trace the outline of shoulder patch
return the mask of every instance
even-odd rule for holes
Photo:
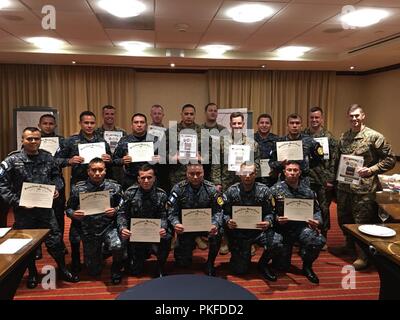
[[[221,195],[217,197],[217,204],[222,207],[224,205],[224,201],[222,196]]]

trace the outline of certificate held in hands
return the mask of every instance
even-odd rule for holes
[[[136,218],[132,218],[131,221],[130,230],[132,233],[130,238],[130,242],[139,242],[160,243],[160,237],[161,219],[156,219]]]
[[[302,160],[304,159],[303,154],[303,147],[302,140],[296,140],[292,141],[288,141],[276,142],[277,154],[277,160],[279,161],[290,160]]]
[[[211,219],[211,208],[200,208],[198,209],[182,209],[182,223],[184,227],[184,232],[209,232],[212,224]]]
[[[293,221],[304,221],[306,222],[313,219],[314,205],[314,200],[312,199],[284,198],[284,216]]]
[[[348,184],[359,185],[361,179],[358,173],[358,170],[363,167],[364,160],[362,156],[344,155],[342,154],[340,158],[339,166],[337,174],[337,181]]]
[[[236,222],[238,230],[239,229],[256,229],[260,230],[256,225],[262,221],[262,209],[263,208],[254,206],[255,207],[239,206],[233,206],[232,209],[232,219]]]
[[[59,147],[59,138],[57,137],[42,137],[41,140],[40,148],[49,152],[54,156]]]
[[[79,193],[80,209],[84,211],[84,215],[92,215],[102,213],[104,213],[107,208],[110,208],[110,197],[109,190],[104,191],[84,193]]]
[[[132,162],[149,162],[153,161],[154,153],[154,147],[153,142],[138,142],[134,143],[128,143],[128,155],[132,158]]]
[[[92,159],[97,157],[101,158],[103,154],[106,154],[106,150],[105,143],[103,142],[98,142],[96,143],[78,144],[79,156],[84,158],[84,164],[85,164],[89,163]]]
[[[22,187],[20,200],[19,204],[20,206],[29,207],[48,208],[52,208],[53,200],[55,189],[55,185],[49,185],[30,183],[24,182]]]

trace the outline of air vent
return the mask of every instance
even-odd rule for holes
[[[325,33],[338,33],[343,31],[343,28],[329,28],[322,31]]]
[[[391,41],[396,40],[400,38],[400,33],[396,33],[396,34],[391,35],[374,41],[366,43],[361,46],[351,49],[348,53],[349,54],[353,53],[377,46]]]
[[[102,25],[106,29],[118,29],[141,30],[154,30],[154,16],[147,15],[143,15],[130,18],[120,19],[108,14],[98,14],[97,15]]]

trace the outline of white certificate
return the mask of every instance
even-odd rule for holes
[[[276,142],[277,154],[277,159],[278,161],[291,160],[303,160],[303,149],[302,140],[296,140],[292,141],[288,141]]]
[[[328,137],[318,137],[320,138],[315,138],[313,139],[320,143],[323,149],[324,154],[324,158],[325,160],[329,160],[330,156],[329,149],[329,144]]]
[[[250,145],[230,145],[229,147],[228,162],[228,171],[234,171],[239,172],[241,164],[245,162],[250,160]]]
[[[49,152],[54,156],[59,147],[59,137],[42,137],[41,140],[40,148]]]
[[[14,254],[16,253],[22,248],[30,242],[33,240],[31,239],[25,239],[27,238],[19,239],[15,238],[12,238],[8,239],[0,245],[0,254]]]
[[[0,228],[0,238],[7,234],[11,229],[12,228],[9,227],[5,228]]]
[[[345,155],[341,155],[339,166],[337,174],[337,180],[342,183],[349,184],[359,185],[361,179],[357,171],[362,168],[364,160],[362,156]]]
[[[109,145],[112,153],[114,153],[116,147],[119,141],[122,137],[123,136],[123,132],[121,131],[104,131],[104,138]]]
[[[242,229],[256,229],[260,230],[256,225],[262,221],[262,209],[261,207],[251,206],[252,207],[244,206],[233,206],[232,209],[232,219],[236,222],[237,226],[237,228]]]
[[[314,199],[308,199],[284,198],[284,216],[290,220],[297,221],[308,221],[309,219],[313,219],[314,205]]]
[[[132,233],[130,238],[130,242],[145,242],[160,243],[160,237],[161,219],[134,218],[131,218],[131,225],[130,230]]]
[[[55,189],[55,185],[50,185],[31,183],[24,182],[22,186],[21,195],[19,203],[20,206],[29,207],[48,208],[52,208],[53,200]]]
[[[197,156],[197,135],[189,134],[185,134],[181,133],[179,137],[180,138],[179,143],[179,157],[186,158],[196,158]]]
[[[80,209],[84,211],[84,215],[91,215],[95,214],[104,213],[107,208],[110,208],[110,197],[109,190],[104,191],[94,192],[83,193],[79,193]]]
[[[211,216],[211,208],[199,208],[197,209],[182,209],[182,223],[184,227],[184,232],[210,232],[212,223]]]
[[[270,175],[271,169],[269,165],[269,159],[260,159],[261,177],[268,177]]]
[[[165,134],[167,128],[151,125],[148,128],[148,134],[158,137],[159,142],[161,140],[162,140]]]
[[[78,144],[79,156],[83,157],[85,159],[84,162],[85,164],[90,162],[92,159],[97,157],[100,158],[104,154],[106,154],[106,151],[105,142],[98,142],[96,143]]]
[[[149,162],[153,161],[154,153],[154,146],[153,142],[138,142],[134,143],[128,143],[128,155],[132,157],[132,162]]]

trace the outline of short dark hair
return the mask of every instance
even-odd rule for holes
[[[244,121],[244,114],[241,112],[234,112],[230,114],[230,120],[231,122],[233,118],[240,117],[242,118],[242,121]]]
[[[56,119],[54,115],[49,113],[48,114],[44,114],[40,117],[39,121],[39,125],[40,124],[43,118],[53,118],[54,122],[56,122]]]
[[[299,166],[300,170],[301,169],[301,165],[300,161],[292,160],[288,160],[285,164],[286,165],[283,167],[287,168],[285,167],[291,164],[294,164]]]
[[[363,114],[364,112],[364,111],[362,107],[360,106],[362,105],[357,104],[353,104],[348,108],[347,113],[347,114],[351,114],[349,113],[356,111],[354,110],[360,109]]]
[[[23,136],[26,131],[37,132],[41,133],[39,129],[36,127],[25,127],[22,132],[22,138]]]
[[[104,110],[107,109],[111,109],[115,110],[117,109],[113,106],[108,104],[106,106],[105,104],[102,108],[102,112],[104,113]]]
[[[317,112],[319,111],[321,114],[322,115],[323,115],[323,111],[322,108],[321,108],[317,106],[314,106],[310,108],[310,113]]]
[[[153,170],[154,175],[156,176],[156,172],[155,167],[147,163],[146,163],[142,165],[138,168],[137,176],[139,176],[139,172],[143,172],[151,170]]]
[[[196,166],[201,166],[204,170],[204,167],[202,163],[198,162],[194,161],[196,162],[190,162],[187,164],[186,165],[186,171],[189,167]]]
[[[93,158],[90,162],[89,161],[88,168],[93,164],[97,163],[101,163],[105,165],[105,163],[101,158],[97,157]]]
[[[90,111],[87,110],[82,112],[81,113],[79,117],[80,121],[82,121],[83,117],[86,116],[91,116],[95,118],[96,120],[96,117],[94,113]]]
[[[133,121],[133,119],[138,116],[140,116],[144,118],[146,123],[147,123],[147,119],[146,115],[145,115],[141,113],[136,113],[132,116],[131,121],[132,123]]]
[[[266,113],[262,113],[264,114],[260,114],[257,119],[257,124],[258,124],[261,118],[268,118],[270,120],[271,126],[272,124],[272,119],[271,115],[270,115]]]
[[[218,110],[218,105],[215,103],[212,102],[208,103],[205,107],[205,111],[207,111],[209,106],[215,105],[217,108]]]
[[[181,111],[182,112],[185,110],[183,109],[189,108],[193,108],[196,113],[196,109],[194,105],[190,104],[186,104],[182,106]]]
[[[297,113],[292,113],[288,115],[287,120],[287,124],[289,121],[289,119],[300,119],[300,121],[302,121],[302,117]]]

